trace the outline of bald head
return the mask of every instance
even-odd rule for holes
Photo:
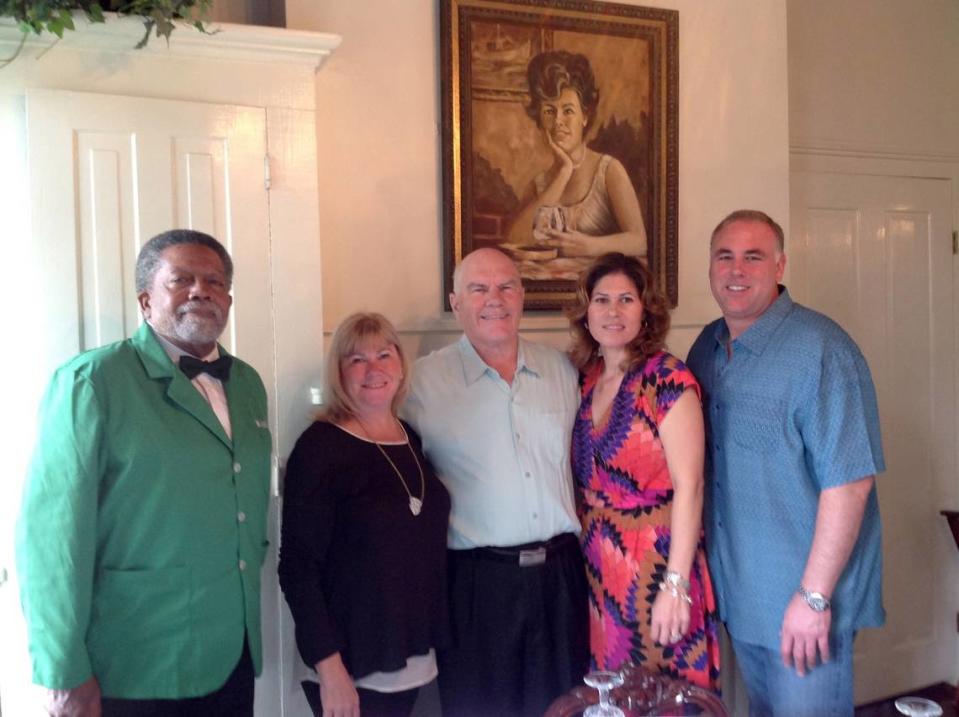
[[[455,268],[453,274],[453,294],[460,294],[464,286],[463,277],[476,264],[496,264],[505,272],[511,271],[519,281],[519,273],[511,259],[501,250],[493,248],[482,248],[469,253]]]
[[[483,355],[485,349],[491,351],[507,346],[515,347],[518,341],[519,325],[522,314],[524,291],[519,273],[515,265],[507,255],[497,249],[485,248],[469,253],[457,267],[453,276],[454,290],[450,297],[450,304],[457,319],[472,344]]]

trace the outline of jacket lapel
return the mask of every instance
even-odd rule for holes
[[[203,425],[232,451],[233,443],[227,436],[219,420],[211,407],[184,373],[175,366],[155,336],[148,324],[144,322],[131,340],[150,379],[167,382],[166,395],[171,401],[193,417]],[[226,389],[229,401],[229,389]]]

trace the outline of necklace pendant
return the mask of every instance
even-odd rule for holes
[[[411,512],[414,516],[418,516],[420,514],[422,507],[422,500],[413,496],[410,496],[409,501],[409,507]]]

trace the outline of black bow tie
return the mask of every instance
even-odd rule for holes
[[[224,355],[213,361],[205,361],[189,355],[181,355],[179,362],[180,368],[191,380],[201,373],[206,373],[213,377],[225,382],[229,377],[232,360],[232,356]]]

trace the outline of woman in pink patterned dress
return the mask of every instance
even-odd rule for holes
[[[663,349],[670,322],[667,301],[654,287],[651,272],[636,258],[611,252],[596,259],[580,280],[577,307],[570,316],[574,340],[571,357],[581,372],[582,401],[573,432],[572,458],[590,590],[591,660],[595,668],[615,670],[632,663],[718,690],[719,645],[713,595],[702,543],[704,431],[698,384],[683,363]]]

